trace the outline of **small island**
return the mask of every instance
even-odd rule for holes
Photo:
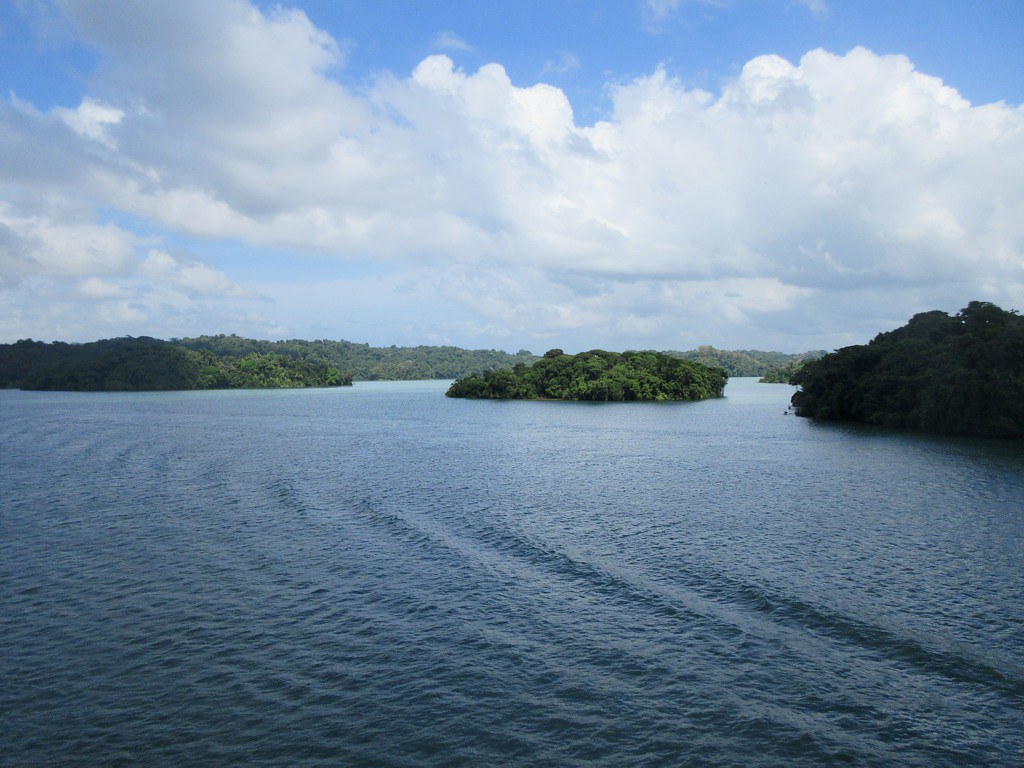
[[[665,401],[698,400],[722,396],[728,376],[724,370],[650,351],[630,351],[619,353],[597,350],[571,355],[554,348],[530,366],[520,363],[510,369],[478,373],[459,378],[451,386],[445,395],[452,398],[608,401]]]
[[[793,375],[792,383],[802,388],[791,397],[797,415],[816,419],[855,422],[942,434],[1024,439],[1024,317],[990,303],[974,301],[953,317],[939,310],[917,314],[903,327],[877,336],[871,343],[842,348],[815,361],[808,362]]]

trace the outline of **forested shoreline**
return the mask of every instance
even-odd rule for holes
[[[514,354],[497,350],[469,350],[451,346],[379,347],[341,340],[259,340],[232,335],[218,334],[164,341],[147,337],[126,337],[82,343],[46,342],[24,339],[12,344],[0,344],[0,388],[89,390],[247,388],[311,386],[335,386],[353,381],[455,379],[472,374],[531,365],[540,358],[525,349]],[[729,351],[703,345],[694,350],[665,352],[667,356],[723,369],[730,376],[761,376],[774,366],[821,356],[822,352],[795,354],[751,350]]]
[[[1024,317],[989,303],[974,301],[953,317],[939,310],[917,314],[905,326],[876,336],[869,344],[846,347],[804,365],[791,380],[801,388],[791,400],[798,415],[824,420],[859,422],[943,434],[1024,439]]]
[[[809,360],[817,359],[826,354],[826,350],[817,350],[794,354],[757,350],[723,350],[703,344],[696,349],[683,352],[671,350],[664,353],[670,356],[701,363],[707,366],[721,368],[727,372],[730,377],[762,377],[770,375],[772,371],[797,366]]]
[[[350,386],[353,378],[332,366],[313,361],[295,359],[275,353],[249,352],[241,356],[217,355],[208,350],[192,350],[177,344],[147,337],[106,340],[78,345],[24,341],[0,349],[0,385],[28,390],[94,391],[156,391],[210,389],[248,389]]]
[[[0,346],[0,387],[36,390],[105,391],[317,387],[350,385],[354,379],[367,380],[453,379],[472,370],[511,367],[515,362],[537,359],[525,350],[515,355],[493,350],[465,350],[453,347],[376,348],[344,341],[265,341],[224,334],[166,341],[147,337],[126,337],[85,343],[41,342],[28,339]]]
[[[554,348],[530,367],[519,364],[508,370],[479,373],[457,379],[446,393],[447,397],[478,399],[548,399],[602,401],[651,401],[696,400],[722,396],[728,376],[724,370],[660,353],[649,351],[617,353],[597,350],[571,355]]]
[[[345,341],[264,341],[223,334],[166,341],[147,337],[126,337],[85,343],[43,342],[28,339],[0,346],[0,387],[34,390],[113,391],[320,387],[345,386],[356,380],[454,379],[450,397],[517,399],[632,400],[681,400],[721,396],[728,376],[761,376],[764,382],[788,382],[800,387],[791,400],[798,415],[823,420],[850,421],[946,434],[1024,438],[1024,318],[986,302],[973,302],[954,316],[938,311],[917,314],[904,327],[879,335],[869,343],[829,352],[790,354],[752,350],[728,351],[705,346],[686,352],[607,352],[599,349],[570,356],[553,349],[540,358],[527,351],[467,350],[451,346],[377,347]]]
[[[530,363],[538,358],[524,349],[514,354],[492,349],[470,350],[452,346],[378,347],[341,340],[303,340],[295,339],[279,341],[256,340],[233,335],[218,334],[171,340],[187,349],[210,352],[217,356],[241,356],[252,353],[281,355],[289,358],[323,364],[337,368],[353,379],[362,381],[393,380],[454,379],[475,370],[493,370],[512,367],[516,363]]]

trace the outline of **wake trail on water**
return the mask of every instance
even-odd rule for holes
[[[73,753],[89,766],[136,752],[140,759],[268,764],[566,765],[931,766],[1015,764],[1023,760],[1024,693],[1019,592],[1005,585],[1019,570],[1019,552],[999,545],[1013,529],[1017,464],[969,467],[951,492],[922,482],[921,496],[891,506],[904,476],[931,477],[949,471],[945,445],[891,476],[888,441],[816,431],[813,447],[800,442],[802,424],[776,417],[759,437],[714,443],[722,424],[699,420],[706,409],[670,410],[647,423],[647,410],[550,408],[525,428],[526,407],[480,407],[472,424],[448,414],[459,405],[431,395],[408,405],[385,399],[365,413],[341,397],[324,398],[314,420],[302,401],[255,393],[237,398],[164,399],[177,409],[155,412],[153,398],[82,398],[75,430],[26,399],[26,417],[0,426],[17,447],[5,454],[0,576],[5,586],[3,686],[7,745],[28,762],[56,764]],[[796,446],[835,457],[868,447],[880,456],[814,466],[785,458],[759,465],[764,440],[776,439],[782,454]],[[70,722],[76,742],[61,742]]]
[[[941,638],[922,638],[887,627],[748,581],[702,567],[675,567],[676,580],[663,584],[607,560],[577,550],[568,551],[509,527],[483,523],[487,518],[485,509],[466,517],[465,530],[476,534],[475,539],[460,537],[426,517],[380,512],[381,506],[366,499],[360,509],[367,520],[374,520],[398,539],[411,546],[442,546],[462,557],[495,566],[495,553],[504,557],[504,570],[521,578],[525,569],[583,586],[585,591],[597,598],[688,621],[696,620],[767,638],[778,638],[784,630],[794,630],[874,653],[893,662],[904,664],[925,674],[945,677],[952,681],[986,687],[1016,700],[1024,696],[1024,668],[1012,661],[953,643],[943,646]]]
[[[672,580],[644,575],[642,570],[529,534],[510,525],[489,504],[462,511],[409,495],[367,496],[322,508],[321,514],[357,525],[366,541],[409,553],[435,564],[445,563],[452,580],[447,586],[453,594],[463,589],[476,599],[486,591],[489,611],[516,613],[501,601],[518,601],[527,607],[540,591],[563,596],[579,610],[553,626],[550,612],[544,618],[546,638],[531,645],[532,651],[553,667],[566,664],[558,652],[545,651],[545,643],[561,645],[574,661],[597,668],[602,677],[598,688],[634,696],[652,674],[678,677],[680,691],[701,674],[705,657],[732,658],[737,668],[756,669],[760,655],[789,654],[806,670],[803,678],[783,684],[777,691],[792,699],[789,707],[764,708],[757,700],[765,694],[739,690],[716,705],[717,717],[764,737],[765,731],[813,733],[821,740],[820,749],[831,757],[871,752],[862,735],[852,739],[848,722],[843,729],[834,722],[852,717],[877,724],[892,720],[885,700],[900,699],[902,693],[865,689],[830,690],[828,667],[837,663],[858,673],[873,674],[880,667],[917,680],[911,687],[935,687],[937,698],[948,684],[972,688],[1002,698],[1010,707],[1020,707],[1024,684],[1019,670],[1008,660],[992,659],[967,648],[943,647],[936,639],[925,640],[741,579],[700,566],[677,566]],[[446,599],[423,584],[419,598],[433,604]],[[499,643],[505,634],[499,630],[482,632]],[[576,681],[582,690],[590,683]]]

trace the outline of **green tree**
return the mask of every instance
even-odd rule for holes
[[[821,419],[853,421],[946,434],[1003,437],[1024,437],[1024,318],[986,302],[972,302],[953,318],[941,312],[920,313],[899,329],[879,335],[868,344],[841,349],[803,367],[792,380],[801,387],[792,400],[798,415]]]
[[[553,399],[615,401],[688,400],[722,396],[727,376],[723,370],[649,351],[617,353],[595,350],[569,356],[559,350],[552,350],[530,366],[519,364],[506,371],[476,373],[457,379],[446,394],[451,397],[510,399]]]

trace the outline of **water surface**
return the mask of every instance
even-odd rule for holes
[[[670,404],[598,404],[448,400],[442,382],[360,383],[345,389],[114,394],[0,392],[0,747],[6,765],[752,765],[1012,765],[1024,762],[1024,455],[1021,443],[941,438],[811,422],[784,414],[792,388],[738,379],[721,400]]]

